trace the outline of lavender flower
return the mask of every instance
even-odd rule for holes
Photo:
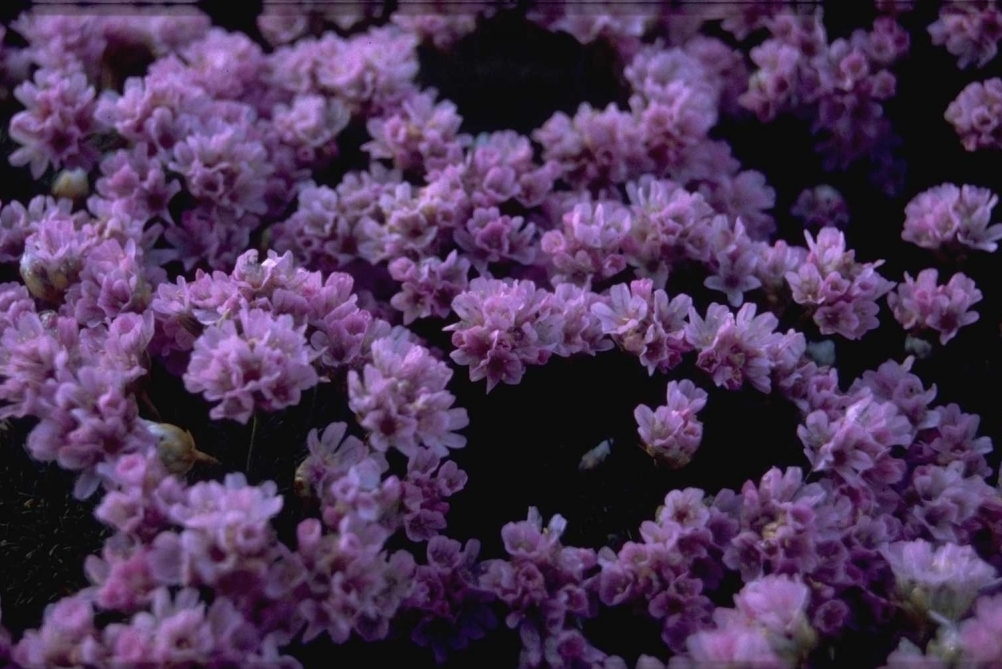
[[[557,326],[552,317],[540,320],[539,315],[547,293],[530,281],[492,280],[477,278],[470,282],[469,288],[454,299],[452,307],[461,320],[445,329],[452,332],[452,342],[456,349],[449,356],[458,364],[471,366],[470,381],[486,379],[488,392],[500,382],[516,384],[521,380],[527,364],[543,364],[549,359],[556,344]]]
[[[304,335],[305,326],[296,327],[292,317],[287,315],[276,316],[260,309],[243,308],[233,316],[207,328],[195,341],[188,369],[183,378],[188,392],[201,393],[210,401],[221,401],[209,412],[213,419],[227,418],[246,423],[256,409],[275,411],[298,403],[302,392],[318,383],[318,376],[311,363],[316,354],[309,349]]]
[[[602,279],[609,278],[624,270],[627,262],[621,252],[621,244],[630,226],[629,211],[624,207],[608,203],[594,205],[580,204],[563,216],[563,229],[546,231],[541,238],[541,250],[551,257],[555,270],[554,281],[586,282],[592,276]]]
[[[402,282],[402,290],[391,298],[390,302],[393,307],[403,312],[404,325],[408,325],[416,319],[434,316],[439,318],[448,316],[451,312],[450,306],[455,297],[467,288],[467,276],[471,263],[465,258],[460,258],[454,250],[443,260],[432,257],[424,259],[416,263],[408,258],[398,258],[389,263],[389,271],[394,280]]]
[[[876,300],[890,291],[894,285],[875,272],[884,262],[862,263],[855,261],[855,252],[847,249],[844,234],[831,227],[821,229],[815,238],[805,231],[809,252],[803,264],[795,271],[788,272],[785,277],[792,290],[794,302],[814,307],[814,320],[824,335],[837,333],[849,339],[857,339],[879,325]]]
[[[974,82],[965,87],[946,109],[944,117],[955,129],[964,148],[968,151],[1002,148],[1002,126],[999,122],[999,112],[1002,107],[1002,79],[997,77],[981,82]]]
[[[899,590],[907,603],[921,614],[933,611],[951,620],[958,620],[966,614],[982,589],[997,582],[995,569],[978,558],[972,547],[947,544],[935,549],[928,541],[919,540],[911,542],[898,542],[889,544],[881,551],[893,570]]]
[[[456,432],[468,424],[467,410],[452,407],[455,399],[445,388],[453,373],[447,366],[433,357],[429,350],[410,341],[405,334],[398,333],[374,341],[371,350],[372,361],[361,372],[351,371],[348,377],[349,404],[362,426],[369,431],[369,443],[380,452],[394,447],[410,457],[421,446],[427,446],[443,458],[449,449],[462,448],[467,440]]]
[[[560,166],[563,178],[576,188],[605,186],[625,182],[649,171],[653,165],[645,150],[643,132],[630,113],[618,109],[612,103],[599,112],[584,102],[572,119],[562,112],[557,113],[531,136],[543,147],[543,158]]]
[[[736,315],[723,305],[713,304],[708,308],[705,319],[699,316],[694,308],[689,308],[689,323],[685,329],[685,340],[699,352],[696,365],[711,375],[716,385],[735,390],[746,383],[767,394],[771,389],[770,373],[774,363],[771,352],[783,336],[773,332],[779,321],[770,313],[756,315],[756,306],[750,303],[743,305]]]
[[[915,280],[906,272],[904,282],[898,285],[897,290],[888,295],[888,303],[893,311],[895,319],[907,330],[926,329],[938,333],[940,342],[943,346],[956,335],[960,328],[977,322],[980,314],[970,310],[973,304],[981,301],[982,295],[970,278],[958,272],[944,285],[937,285],[938,271],[930,268],[921,271]]]
[[[421,615],[410,637],[418,645],[431,646],[437,663],[444,663],[449,651],[466,649],[470,641],[478,640],[497,625],[496,617],[487,605],[494,599],[493,593],[481,587],[476,578],[476,561],[480,547],[479,541],[469,540],[464,547],[457,541],[439,536],[431,539],[427,546],[427,564],[418,566],[415,575],[416,585],[403,605],[406,610],[417,612]]]
[[[300,163],[309,165],[331,159],[338,154],[335,138],[350,123],[350,113],[343,103],[335,98],[328,98],[318,95],[298,95],[290,105],[277,104],[272,113],[274,125],[282,141],[296,150],[296,156]]]
[[[913,198],[905,208],[906,217],[901,239],[929,249],[952,248],[959,251],[963,248],[993,252],[997,249],[997,241],[1002,238],[1002,224],[991,225],[991,214],[999,199],[991,190],[970,185],[958,186],[951,184],[943,184],[924,191]]]
[[[658,407],[653,411],[645,405],[638,406],[633,413],[638,424],[638,433],[648,453],[666,463],[673,469],[682,467],[688,464],[699,445],[702,437],[702,425],[694,416],[705,404],[707,396],[706,392],[698,388],[687,379],[681,382],[673,381],[669,382],[667,390],[667,404]]]
[[[958,639],[964,661],[969,661],[978,664],[988,664],[999,661],[1002,656],[1002,640],[997,632],[999,623],[1002,622],[1002,597],[998,596],[979,598],[974,608],[974,616],[962,622],[958,631]]]
[[[436,91],[430,90],[417,94],[402,102],[400,111],[385,118],[375,118],[368,122],[369,133],[373,139],[363,147],[372,157],[391,160],[396,168],[407,171],[417,169],[436,171],[457,162],[462,158],[465,145],[469,143],[469,136],[460,136],[459,129],[462,121],[454,104],[447,101],[435,103]]]
[[[23,83],[15,89],[15,97],[27,108],[11,119],[10,136],[22,146],[9,156],[10,163],[15,166],[30,165],[32,177],[38,180],[49,166],[90,169],[96,163],[98,155],[96,149],[87,143],[91,136],[99,127],[94,118],[94,102],[96,94],[83,73],[75,71],[41,69],[36,73],[33,81]]]
[[[488,265],[506,262],[531,265],[537,253],[537,249],[535,245],[536,227],[533,223],[526,223],[523,217],[502,215],[496,207],[476,209],[465,225],[456,229],[454,235],[456,245],[468,254],[472,265],[483,275],[489,276]]]
[[[669,370],[681,363],[682,355],[693,348],[684,335],[686,313],[691,309],[692,299],[681,293],[670,300],[665,290],[653,290],[653,283],[649,278],[631,282],[628,289],[625,283],[610,287],[608,303],[599,302],[592,306],[592,313],[598,318],[604,333],[612,336],[613,341],[629,353],[636,355],[651,375],[656,369]]]
[[[592,617],[595,613],[594,601],[586,588],[586,580],[596,564],[595,552],[587,549],[565,547],[559,542],[567,522],[559,515],[553,517],[545,530],[538,509],[531,508],[526,521],[507,524],[502,530],[502,538],[510,560],[491,560],[485,564],[485,571],[480,581],[482,587],[494,593],[510,610],[505,619],[508,628],[519,628],[523,644],[520,665],[528,669],[543,665],[562,667],[582,662],[592,664],[604,658],[604,653],[590,645],[575,627],[575,621]]]
[[[184,176],[188,190],[196,197],[205,198],[241,216],[246,213],[263,214],[268,210],[264,195],[266,181],[273,171],[268,159],[268,153],[263,144],[251,135],[247,126],[220,122],[209,122],[198,132],[176,143],[169,167]]]
[[[1002,38],[1002,11],[988,2],[963,3],[955,2],[947,2],[941,7],[938,19],[927,28],[934,45],[943,46],[958,59],[958,67],[962,70],[972,66],[977,68],[985,67],[998,53],[998,43]]]

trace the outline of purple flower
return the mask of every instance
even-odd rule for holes
[[[898,483],[905,475],[904,463],[890,454],[893,447],[908,445],[913,436],[910,424],[893,403],[877,401],[868,389],[863,389],[837,417],[833,418],[822,410],[814,411],[806,417],[803,425],[797,431],[815,471],[831,471],[852,487],[865,487],[864,480],[871,486],[878,484],[886,485]]]
[[[814,308],[814,321],[818,324],[820,332],[825,335],[837,333],[849,339],[859,339],[868,331],[879,327],[877,299],[889,292],[894,285],[875,272],[884,262],[862,263],[855,260],[855,252],[847,249],[844,234],[832,227],[822,228],[815,238],[805,231],[809,252],[803,264],[795,271],[788,272],[785,277],[792,291],[794,301]]]
[[[698,632],[689,637],[687,644],[689,655],[695,667],[712,665],[731,666],[747,666],[759,669],[784,669],[790,666],[777,655],[771,646],[764,630],[754,627],[744,627],[737,625],[732,625],[723,628]]]
[[[402,290],[391,298],[390,304],[403,313],[404,324],[408,325],[416,319],[432,316],[443,318],[451,314],[451,302],[468,287],[467,276],[471,263],[465,258],[461,258],[454,249],[444,260],[432,256],[415,262],[407,258],[398,258],[389,263],[389,271],[394,280],[402,282]]]
[[[248,247],[252,230],[257,224],[257,217],[249,216],[239,217],[231,210],[212,205],[202,205],[183,211],[179,224],[167,226],[162,236],[173,248],[169,250],[156,248],[152,253],[180,261],[188,272],[197,265],[204,265],[211,269],[222,269],[232,267],[240,254]]]
[[[574,187],[597,187],[624,183],[649,171],[653,164],[645,149],[644,133],[632,114],[621,110],[611,103],[603,110],[596,110],[584,102],[572,119],[562,112],[557,113],[531,135],[543,148],[543,158],[560,166],[563,178]]]
[[[304,335],[305,325],[296,327],[290,315],[276,316],[260,309],[242,308],[239,312],[215,325],[209,326],[195,341],[188,369],[183,378],[188,392],[201,393],[210,401],[220,401],[209,414],[214,419],[229,418],[246,424],[256,409],[275,411],[298,403],[302,392],[319,382],[311,361],[317,356],[308,346]]]
[[[596,302],[592,307],[592,312],[599,320],[603,333],[612,336],[614,342],[629,353],[636,355],[651,375],[657,368],[666,372],[681,363],[682,355],[692,349],[685,336],[686,316],[692,304],[691,298],[684,294],[677,295],[670,300],[666,292],[660,289],[653,291],[653,282],[649,278],[630,282],[629,288],[624,284],[618,284],[610,288],[608,302]]]
[[[844,229],[849,222],[850,217],[847,204],[841,193],[831,186],[826,184],[821,184],[812,188],[802,191],[791,209],[791,214],[803,222],[804,227],[810,230],[819,230],[825,227]]]
[[[405,609],[418,612],[421,616],[411,635],[412,641],[421,646],[431,646],[438,664],[444,662],[449,651],[465,649],[471,641],[483,638],[497,623],[496,617],[488,605],[494,597],[491,592],[480,587],[476,577],[476,561],[480,547],[478,540],[469,540],[464,547],[457,541],[440,536],[429,539],[427,547],[427,564],[418,566],[415,576],[415,587],[403,605]]]
[[[391,18],[392,22],[407,32],[419,36],[424,44],[430,42],[439,50],[445,52],[451,51],[461,39],[475,30],[480,16],[491,11],[490,3],[483,0],[478,0],[466,3],[463,13],[450,14],[442,0],[420,0],[406,6],[405,11],[394,12]]]
[[[999,199],[990,189],[968,185],[960,187],[953,184],[943,184],[920,193],[909,202],[905,210],[906,217],[901,239],[929,249],[966,247],[971,249],[993,252],[997,249],[997,241],[1002,238],[1002,224],[991,225],[991,214]]]
[[[142,312],[150,303],[150,288],[144,273],[141,253],[137,250],[135,242],[131,239],[123,247],[117,240],[111,239],[96,246],[85,256],[79,279],[66,293],[66,302],[80,324],[91,327],[110,320],[123,313],[130,312]]]
[[[910,485],[902,498],[904,519],[908,537],[921,538],[930,537],[936,541],[967,545],[973,541],[976,533],[986,531],[995,532],[1002,514],[1002,503],[996,490],[990,486],[979,476],[966,474],[966,464],[959,459],[944,466],[920,465],[912,472]]]
[[[998,54],[998,43],[1002,38],[1002,11],[988,2],[961,3],[957,2],[947,2],[941,8],[937,20],[927,27],[934,45],[946,47],[947,51],[958,58],[958,67],[963,70],[971,66],[982,68]]]
[[[672,181],[658,180],[646,176],[635,182],[628,183],[626,187],[632,215],[628,232],[622,241],[622,247],[628,264],[635,267],[640,277],[650,277],[656,285],[662,285],[667,278],[673,262],[682,260],[686,257],[685,244],[701,227],[708,225],[714,213],[702,195],[691,193]]]
[[[457,107],[449,101],[435,103],[436,91],[427,90],[404,100],[399,111],[384,118],[374,118],[367,123],[369,133],[373,139],[362,147],[374,158],[391,160],[396,168],[403,170],[437,171],[462,160],[465,145],[469,144],[469,137],[458,134],[463,118],[457,114]]]
[[[512,199],[524,207],[530,208],[540,205],[551,190],[560,168],[550,160],[540,166],[535,162],[533,148],[529,138],[511,131],[497,131],[492,133],[479,135],[469,151],[462,169],[464,182],[470,194],[470,200],[478,208],[500,207]]]
[[[186,186],[192,195],[232,211],[237,215],[266,213],[268,208],[264,197],[267,181],[273,171],[266,147],[254,137],[247,126],[214,120],[175,145],[169,168],[184,175]]]
[[[771,354],[777,339],[783,337],[774,331],[778,321],[770,312],[756,316],[756,305],[749,303],[740,308],[736,315],[723,305],[711,304],[704,320],[693,307],[689,308],[689,323],[685,329],[685,338],[699,353],[696,365],[711,375],[716,386],[736,390],[746,383],[767,394],[771,389],[770,373],[774,363]]]
[[[543,308],[547,293],[530,281],[497,280],[478,278],[470,282],[469,288],[454,299],[452,307],[461,321],[444,328],[452,333],[452,344],[457,348],[449,356],[459,365],[469,365],[471,382],[486,379],[488,392],[502,381],[513,385],[520,382],[527,364],[544,364],[552,354],[560,334],[553,317],[540,320],[538,316]]]
[[[296,149],[296,156],[300,163],[309,165],[335,157],[337,153],[336,136],[350,123],[350,113],[340,100],[317,95],[297,95],[290,105],[277,104],[272,112],[272,119],[279,136],[284,143]]]
[[[125,81],[122,94],[106,91],[97,102],[94,117],[104,124],[111,127],[125,139],[139,143],[144,143],[161,151],[170,151],[176,143],[185,136],[185,128],[181,121],[182,113],[200,113],[208,103],[204,91],[175,72],[156,73],[141,78],[131,77]]]
[[[191,83],[204,90],[214,99],[253,100],[253,95],[261,96],[263,91],[259,81],[266,68],[264,55],[260,46],[242,32],[228,32],[214,27],[200,38],[189,43],[179,50],[181,58],[186,66],[182,76]],[[156,76],[158,66],[170,62],[163,59],[153,66],[152,73]]]
[[[523,217],[502,215],[496,207],[477,208],[465,225],[455,229],[454,236],[457,246],[468,254],[473,265],[481,274],[489,276],[488,265],[511,261],[523,265],[531,265],[537,253],[535,244],[536,226],[532,223],[526,223]]]
[[[936,549],[929,541],[918,540],[909,542],[896,542],[887,545],[880,550],[893,570],[899,591],[908,604],[920,613],[935,612],[955,622],[966,614],[982,590],[998,582],[995,569],[980,559],[973,548],[948,543]]]
[[[368,116],[394,110],[415,91],[413,80],[418,70],[416,36],[404,32],[392,25],[367,30],[344,39],[330,32],[319,39],[302,39],[292,46],[279,49],[272,56],[268,81],[280,89],[300,94],[319,93],[336,97],[345,103],[353,115]]]
[[[631,56],[640,46],[640,38],[655,19],[651,10],[642,4],[630,4],[625,6],[630,10],[622,12],[623,5],[605,0],[599,0],[588,12],[576,12],[574,4],[561,1],[533,7],[528,16],[530,20],[552,31],[561,31],[570,34],[580,43],[587,44],[602,40],[614,45],[623,57]]]
[[[797,638],[810,640],[812,634],[806,615],[811,598],[810,588],[802,582],[786,576],[771,575],[762,577],[746,584],[734,598],[736,610],[745,616],[749,623],[762,627],[772,635],[781,638],[786,637],[792,640]]]
[[[346,210],[351,208],[335,190],[308,182],[300,186],[296,211],[285,221],[274,227],[274,247],[279,252],[291,251],[309,268],[329,271],[345,265],[357,258],[361,234]],[[348,190],[354,180],[348,178],[339,186],[339,190]],[[357,199],[362,200],[364,195],[360,192]]]
[[[416,542],[432,539],[446,527],[446,516],[450,505],[445,500],[463,489],[467,482],[467,475],[452,461],[443,461],[432,449],[422,448],[412,455],[408,462],[407,476],[402,482],[402,498],[404,509],[404,529],[409,539]]]
[[[907,330],[930,330],[939,334],[939,341],[943,346],[956,335],[959,329],[978,321],[979,314],[969,309],[982,299],[982,292],[976,288],[973,280],[961,273],[954,274],[946,285],[937,285],[938,271],[932,267],[921,271],[915,280],[905,272],[905,281],[888,295],[888,303],[894,314],[895,319]]]
[[[990,666],[1002,659],[1002,638],[997,630],[1002,629],[1002,596],[981,597],[975,605],[973,617],[962,622],[958,631],[958,640],[964,662],[969,661],[979,666]]]
[[[966,151],[975,151],[981,149],[1002,149],[1002,124],[999,120],[1002,116],[1002,79],[996,77],[982,82],[974,82],[966,86],[947,108],[944,117],[955,129]]]
[[[563,216],[563,230],[550,230],[543,234],[540,245],[543,252],[550,256],[555,270],[554,281],[567,281],[586,284],[593,277],[600,279],[610,278],[625,269],[626,261],[621,252],[621,244],[630,227],[630,211],[624,207],[610,202],[593,205],[580,203]]]
[[[921,425],[927,428],[919,431],[914,442],[910,448],[910,461],[916,465],[927,464],[947,466],[956,461],[963,463],[965,476],[988,477],[991,470],[985,458],[994,450],[991,438],[977,435],[981,419],[978,415],[964,413],[958,405],[952,403],[945,406],[940,406],[930,411],[928,417]],[[920,402],[922,396],[915,396]]]
[[[20,274],[26,286],[34,297],[50,302],[60,303],[66,290],[77,281],[84,262],[84,257],[98,241],[91,229],[79,229],[72,217],[57,210],[51,210],[47,216],[37,223],[34,230],[25,240],[24,251],[20,261]]]
[[[463,447],[467,439],[455,432],[466,427],[469,421],[465,409],[452,407],[456,398],[445,389],[452,374],[448,366],[433,357],[429,350],[410,341],[405,333],[398,332],[374,341],[371,348],[371,363],[365,365],[361,373],[351,370],[348,376],[349,407],[354,411],[361,426],[369,431],[369,442],[374,449],[384,452],[392,447],[409,456],[413,455],[420,446],[427,446],[443,458],[449,450]]]
[[[81,71],[42,69],[35,73],[33,81],[24,82],[15,89],[14,96],[27,108],[14,116],[10,124],[9,134],[21,147],[10,154],[9,161],[14,166],[30,165],[32,177],[38,180],[49,166],[90,169],[97,162],[98,151],[86,143],[99,126],[94,119],[95,91]]]
[[[183,189],[176,180],[169,180],[160,159],[150,156],[150,147],[140,141],[132,151],[123,149],[109,154],[102,160],[100,167],[103,176],[96,181],[96,190],[100,197],[112,204],[120,206],[134,218],[146,220],[155,216],[172,222],[168,207],[170,200]]]
[[[502,530],[502,539],[510,560],[492,560],[485,563],[479,585],[495,594],[510,610],[505,620],[508,628],[518,628],[522,640],[521,667],[537,667],[546,662],[548,666],[574,666],[575,661],[585,661],[589,667],[605,655],[592,647],[576,629],[578,620],[594,617],[596,610],[593,597],[586,588],[588,579],[597,562],[594,550],[566,547],[559,540],[566,526],[566,520],[556,514],[544,530],[542,518],[537,509],[530,508],[527,521],[506,524]]]
[[[702,437],[702,424],[694,417],[705,405],[707,393],[688,380],[669,382],[667,389],[667,404],[652,410],[645,405],[638,406],[633,413],[638,424],[638,433],[648,453],[666,463],[673,469],[680,468],[688,464],[699,445]]]
[[[27,667],[73,666],[88,657],[95,660],[100,648],[92,598],[85,592],[63,599],[46,607],[42,624],[38,630],[29,630],[13,649],[13,660],[19,665]]]
[[[316,429],[310,431],[307,436],[308,455],[297,468],[295,480],[296,492],[302,496],[319,493],[328,487],[332,479],[345,473],[354,465],[370,457],[370,452],[364,442],[352,435],[346,436],[347,424],[338,422],[329,424],[320,434]]]

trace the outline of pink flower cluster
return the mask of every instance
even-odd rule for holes
[[[975,151],[983,149],[997,149],[1002,147],[1002,126],[999,122],[999,111],[1002,107],[1002,79],[996,77],[980,82],[974,82],[966,86],[946,109],[944,117],[955,129],[964,148],[968,151]]]
[[[994,3],[982,1],[974,2],[959,2],[951,0],[941,7],[938,19],[927,28],[934,44],[945,47],[949,53],[957,58],[959,68],[963,70],[971,66],[981,68],[994,59],[998,52],[998,43],[1002,38],[1002,12]]]
[[[592,308],[597,302],[597,296],[568,284],[559,284],[553,293],[537,287],[532,281],[492,280],[479,278],[472,281],[468,290],[456,297],[451,306],[461,321],[444,328],[452,333],[452,342],[456,349],[450,356],[458,364],[470,366],[470,380],[475,381],[486,379],[488,392],[500,382],[515,384],[520,383],[527,365],[543,365],[552,355],[569,356],[578,353],[593,353],[610,348],[611,344],[603,338],[602,330]]]
[[[269,1],[257,24],[266,43],[214,26],[206,15],[60,17],[35,9],[0,30],[0,90],[13,148],[7,161],[47,192],[0,208],[0,338],[0,418],[24,422],[29,457],[74,472],[76,497],[98,494],[93,516],[109,530],[84,564],[86,587],[49,605],[37,626],[14,639],[0,627],[0,660],[18,667],[301,666],[291,650],[407,637],[443,663],[503,623],[517,634],[524,669],[627,669],[591,632],[618,614],[656,625],[666,657],[640,656],[637,669],[693,669],[708,665],[788,667],[826,665],[860,635],[887,636],[887,666],[995,666],[1001,662],[1002,504],[992,443],[980,420],[918,376],[951,343],[963,327],[975,337],[997,313],[977,252],[996,253],[1002,226],[991,219],[998,197],[987,186],[945,183],[901,198],[902,239],[926,251],[863,244],[855,166],[865,166],[865,187],[890,193],[923,180],[897,181],[892,106],[913,39],[898,20],[907,3],[877,0],[877,20],[832,39],[821,8],[807,15],[774,0],[692,8],[553,2],[515,10],[479,1],[462,17],[435,0],[396,9],[367,0],[345,14]],[[640,380],[665,388],[664,402],[600,417],[615,422],[632,414],[641,448],[679,477],[698,472],[707,413],[725,393],[791,411],[800,465],[739,472],[744,483],[671,489],[649,519],[586,548],[572,545],[564,509],[530,509],[526,520],[483,524],[475,474],[492,459],[490,435],[466,429],[523,391],[509,387],[479,403],[471,394],[529,383],[553,357],[617,362],[617,347]],[[536,129],[469,132],[481,119],[430,87],[428,64],[496,20],[608,54],[623,95],[548,110]],[[790,127],[815,140],[832,185],[745,168],[733,132],[787,115],[799,118]],[[965,69],[993,61],[1002,32],[1000,9],[982,1],[944,3],[928,34]],[[966,86],[944,113],[968,151],[1002,148],[1002,80],[991,78]],[[875,341],[884,299],[922,363],[894,348],[877,368],[846,378],[844,360],[862,349],[842,340]],[[278,436],[265,445],[284,469],[262,482],[247,452],[247,472],[230,471],[235,440],[214,437],[253,421],[251,447],[265,411]],[[168,425],[155,405],[170,377],[196,399]],[[870,253],[901,262],[902,283],[889,282]],[[449,526],[456,511],[501,535],[497,548],[471,524]],[[617,452],[614,480],[644,481]],[[138,75],[117,60],[121,53],[149,57]],[[951,270],[913,265],[927,250]],[[556,479],[547,505],[572,503]],[[791,223],[804,229],[806,245],[786,241]],[[465,367],[473,384],[455,384],[454,372]]]
[[[833,228],[824,228],[815,237],[806,232],[809,251],[804,263],[795,271],[788,272],[786,276],[795,302],[813,308],[814,319],[822,334],[839,334],[849,339],[857,339],[879,325],[877,300],[889,292],[894,285],[875,271],[884,262],[862,263],[856,261],[854,252],[847,249],[844,234]]]
[[[936,250],[942,248],[958,250],[964,247],[994,253],[1002,236],[1002,224],[991,224],[991,217],[998,198],[991,190],[971,185],[957,186],[953,184],[943,184],[918,194],[906,206],[902,238],[921,247]]]
[[[690,462],[702,439],[702,423],[697,420],[695,416],[705,405],[707,397],[706,392],[698,388],[689,380],[669,382],[666,393],[667,403],[652,410],[647,405],[639,405],[633,413],[638,425],[638,433],[648,453],[665,463],[672,468],[681,468]]]
[[[954,274],[945,285],[937,285],[938,271],[930,268],[921,271],[915,279],[906,273],[904,282],[898,285],[897,290],[888,295],[888,303],[894,314],[895,319],[907,330],[928,330],[938,334],[939,342],[944,345],[956,335],[959,329],[979,321],[978,313],[970,310],[973,305],[981,301],[983,295],[970,278],[961,273]]]

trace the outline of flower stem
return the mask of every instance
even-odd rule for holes
[[[150,413],[156,422],[163,422],[162,418],[157,408],[148,395],[145,389],[141,389],[138,394],[138,399]]]
[[[258,424],[258,414],[255,412],[252,419],[252,425],[245,469],[245,473],[249,476],[251,467],[252,457],[256,439],[256,435]]]

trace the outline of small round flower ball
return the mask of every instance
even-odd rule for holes
[[[183,378],[188,392],[203,394],[207,400],[221,402],[209,412],[212,419],[229,418],[246,424],[256,409],[275,411],[298,404],[302,392],[318,384],[318,376],[312,364],[316,354],[307,344],[304,326],[296,327],[290,315],[278,316],[264,310],[243,308],[234,317],[207,328],[195,342],[188,368]]]

